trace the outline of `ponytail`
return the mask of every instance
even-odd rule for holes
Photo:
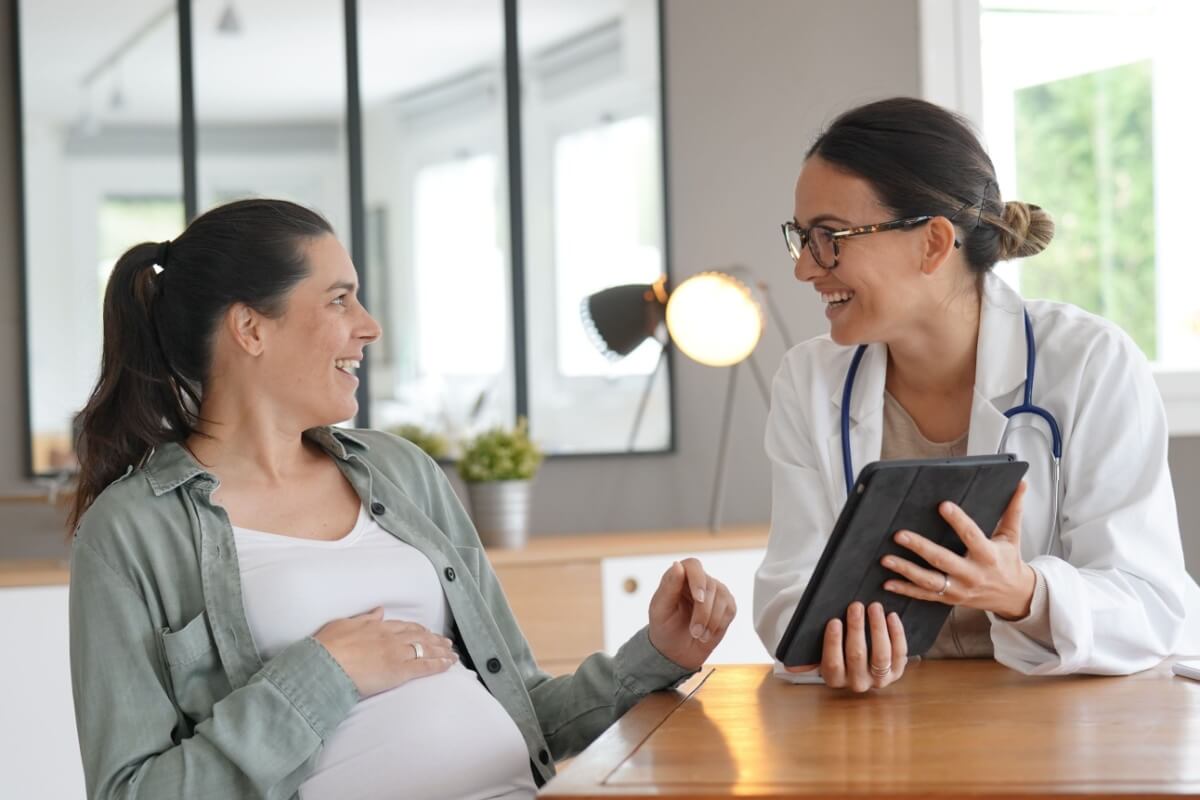
[[[194,388],[175,374],[164,351],[156,313],[163,282],[153,265],[165,260],[166,244],[144,243],[132,247],[118,260],[110,276],[104,297],[103,318],[104,334],[100,376],[80,417],[75,448],[80,467],[74,503],[67,525],[73,531],[85,511],[104,488],[131,466],[140,466],[151,449],[166,441],[178,441],[187,437],[194,427],[200,400]]]

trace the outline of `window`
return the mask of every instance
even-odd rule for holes
[[[236,16],[224,4],[175,2],[95,4],[69,0],[19,0],[15,43],[20,88],[22,195],[30,475],[48,475],[70,463],[71,419],[86,402],[99,360],[102,292],[114,257],[139,240],[174,238],[181,222],[220,202],[248,195],[284,197],[322,211],[358,263],[366,306],[378,315],[385,340],[370,350],[360,375],[358,423],[386,429],[415,422],[456,441],[525,415],[538,441],[550,455],[661,451],[673,447],[669,358],[650,381],[653,351],[609,366],[584,338],[578,302],[600,282],[589,270],[601,265],[609,279],[651,281],[667,271],[661,123],[661,0],[519,0],[361,0],[239,4]],[[610,238],[597,243],[590,220],[603,196]],[[562,181],[559,171],[598,180],[595,196]],[[630,442],[631,423],[645,416],[636,441]],[[520,153],[521,170],[510,169],[511,154]]]
[[[630,355],[614,363],[606,359],[587,338],[580,322],[580,300],[603,288],[629,283],[652,283],[664,272],[656,188],[643,186],[644,182],[657,180],[657,135],[652,118],[642,115],[581,129],[558,137],[554,147],[554,234],[556,263],[557,363],[559,374],[570,377],[632,375],[648,375],[658,363],[660,345],[649,339]]]
[[[489,154],[429,165],[417,172],[414,188],[414,255],[419,339],[416,371],[419,376],[435,373],[451,376],[492,376],[504,371],[507,341],[501,337],[471,334],[504,330],[509,326],[506,303],[496,301],[507,294],[505,262],[500,243],[495,199],[497,186],[497,157]]]
[[[1200,274],[1193,266],[1194,193],[1200,171],[1192,143],[1199,120],[1193,77],[1200,73],[1200,56],[1189,34],[1200,20],[1200,5],[1172,0],[1115,3],[1098,0],[1066,3],[1061,0],[983,0],[980,15],[983,132],[1005,197],[1039,204],[1051,211],[1057,224],[1054,245],[1035,258],[1001,266],[1000,273],[1029,297],[1046,297],[1072,303],[1116,322],[1135,340],[1155,366],[1169,411],[1182,393],[1192,399],[1176,410],[1171,432],[1183,432],[1180,414],[1190,417],[1187,428],[1200,425]]]

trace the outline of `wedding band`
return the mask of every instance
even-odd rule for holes
[[[891,673],[892,669],[891,665],[889,664],[882,668],[878,667],[873,664],[869,664],[869,669],[872,675],[877,678],[883,678],[887,676]]]
[[[423,658],[424,654],[422,645],[418,642],[414,642],[416,641],[410,643],[414,651],[415,657],[417,659]]]
[[[950,576],[947,574],[943,574],[944,581],[942,586],[940,590],[936,593],[939,597],[944,595],[949,588],[951,583]]]

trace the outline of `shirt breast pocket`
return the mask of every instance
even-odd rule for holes
[[[164,627],[160,633],[163,656],[167,666],[176,705],[192,724],[211,717],[215,702],[230,692],[230,686],[224,672],[205,612],[201,613],[176,632]]]
[[[472,546],[456,546],[457,553],[461,557],[477,584],[479,583],[480,569],[480,561],[482,556],[480,549]]]

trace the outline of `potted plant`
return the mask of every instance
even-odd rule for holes
[[[417,446],[433,459],[438,460],[444,458],[447,454],[449,449],[447,440],[442,435],[416,424],[403,424],[389,429],[388,432],[408,440]]]
[[[486,431],[465,443],[456,468],[466,484],[475,525],[485,546],[512,548],[523,546],[528,536],[531,482],[544,457],[541,451],[528,437],[527,419],[521,418],[514,429],[496,428]]]

